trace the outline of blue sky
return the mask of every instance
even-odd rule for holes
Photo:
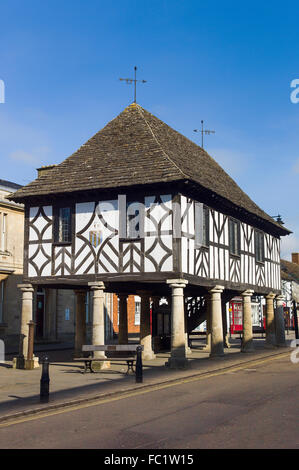
[[[1,25],[0,34],[0,79],[5,82],[5,103],[0,104],[0,140],[1,178],[24,184],[36,178],[36,167],[62,161],[132,102],[133,87],[119,81],[119,77],[132,76],[134,65],[138,67],[139,77],[148,81],[138,87],[137,98],[139,104],[194,141],[200,143],[200,136],[193,132],[203,118],[207,127],[215,130],[217,134],[206,137],[206,149],[262,209],[271,215],[281,214],[286,226],[295,233],[282,241],[282,256],[290,260],[290,252],[299,251],[299,218],[298,195],[299,169],[299,104],[292,104],[290,82],[299,77],[298,45],[299,41],[298,6],[296,2],[215,2],[164,0],[115,1],[87,0],[2,0],[0,4]]]

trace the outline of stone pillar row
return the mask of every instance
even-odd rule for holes
[[[184,289],[189,281],[182,279],[172,279],[166,281],[171,289],[171,354],[166,364],[171,368],[185,368],[188,362],[186,356],[188,352],[184,296]],[[205,350],[210,352],[210,357],[224,356],[223,317],[221,295],[224,290],[223,286],[218,285],[210,289],[206,299],[207,303],[207,342]],[[275,293],[271,293],[266,296],[266,347],[286,346],[283,310],[283,296],[276,296],[276,309],[274,310]],[[22,284],[18,285],[22,292],[22,306],[19,357],[14,359],[14,367],[22,368],[26,367],[28,348],[28,323],[33,319],[33,294],[34,290],[32,284]],[[104,305],[104,282],[91,282],[87,284],[93,293],[93,307],[92,344],[105,344]],[[152,340],[150,326],[150,294],[144,290],[138,293],[141,298],[140,342],[144,346],[143,356],[146,361],[156,358],[152,348]],[[82,347],[86,340],[85,303],[86,290],[79,289],[74,291],[76,296],[76,314],[75,355],[81,355]],[[254,350],[253,343],[251,299],[254,290],[246,290],[241,294],[243,298],[243,332],[241,352],[250,352]],[[119,294],[119,344],[128,344],[127,294]],[[94,358],[106,358],[104,351],[95,351]],[[159,305],[159,299],[156,295],[153,299],[154,305]],[[109,366],[109,361],[101,361],[103,368]]]

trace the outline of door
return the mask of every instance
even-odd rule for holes
[[[44,315],[45,301],[45,297],[44,292],[37,292],[37,296],[36,301],[37,302],[36,307],[36,328],[35,333],[37,338],[43,338],[44,334]]]
[[[230,324],[232,334],[235,333],[242,331],[242,303],[240,302],[232,302],[230,303],[231,307],[231,326]]]

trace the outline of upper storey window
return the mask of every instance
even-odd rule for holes
[[[209,209],[201,203],[195,203],[195,247],[200,248],[201,246],[208,247],[209,243]]]
[[[264,235],[263,233],[259,231],[255,231],[255,258],[257,262],[264,262],[265,259],[264,254]]]
[[[238,256],[240,255],[240,222],[234,219],[229,219],[229,248],[230,254]]]
[[[71,243],[72,237],[72,228],[71,219],[72,221],[71,207],[59,207],[55,219],[55,242],[60,243]]]

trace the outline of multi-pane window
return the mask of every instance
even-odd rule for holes
[[[7,214],[5,213],[0,213],[0,251],[6,251],[7,247],[6,245],[7,237]]]
[[[195,248],[199,248],[202,246],[208,247],[209,243],[209,209],[202,204],[196,202],[195,205]]]
[[[135,296],[135,322],[134,320],[135,325],[140,325],[140,321],[141,307],[141,298],[137,296]]]
[[[55,242],[68,243],[70,243],[72,238],[71,209],[70,207],[64,207],[58,209],[56,221],[55,240]]]
[[[264,237],[263,233],[259,231],[255,231],[255,258],[257,262],[264,262]]]
[[[233,219],[229,219],[229,248],[230,254],[236,255],[239,256],[240,254],[240,224],[238,221]]]

